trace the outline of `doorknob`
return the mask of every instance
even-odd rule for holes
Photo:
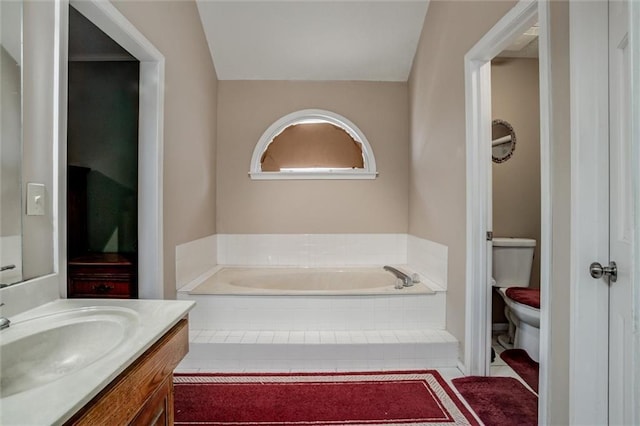
[[[609,265],[604,267],[598,262],[593,262],[590,266],[589,270],[592,277],[598,279],[603,276],[608,276],[611,282],[617,282],[617,266],[615,262],[611,261]]]

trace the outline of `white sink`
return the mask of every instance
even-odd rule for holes
[[[121,345],[137,331],[140,315],[134,310],[122,307],[101,306],[67,310],[14,323],[7,329],[0,331],[0,399],[47,384],[74,373],[117,351]]]

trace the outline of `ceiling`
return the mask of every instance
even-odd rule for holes
[[[323,0],[273,1],[233,1],[197,0],[198,8],[219,80],[321,80],[407,81],[422,29],[429,0],[393,1],[360,0],[340,1]]]
[[[510,45],[497,56],[500,58],[538,58],[539,54],[539,23],[536,22],[533,26],[528,29],[514,40]]]
[[[134,61],[138,60],[134,57],[73,7],[69,6],[69,40],[68,47],[69,61]]]

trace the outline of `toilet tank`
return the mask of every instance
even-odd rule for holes
[[[528,287],[530,283],[530,279],[536,242],[534,239],[516,238],[494,238],[493,241],[492,272],[495,282],[494,286],[501,287]]]

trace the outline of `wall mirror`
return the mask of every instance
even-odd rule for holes
[[[22,182],[22,20],[22,1],[0,1],[0,190],[0,288],[22,281]]]
[[[516,139],[516,135],[514,129],[508,122],[498,119],[492,120],[492,160],[496,163],[501,163],[508,160],[512,156],[515,149]]]

